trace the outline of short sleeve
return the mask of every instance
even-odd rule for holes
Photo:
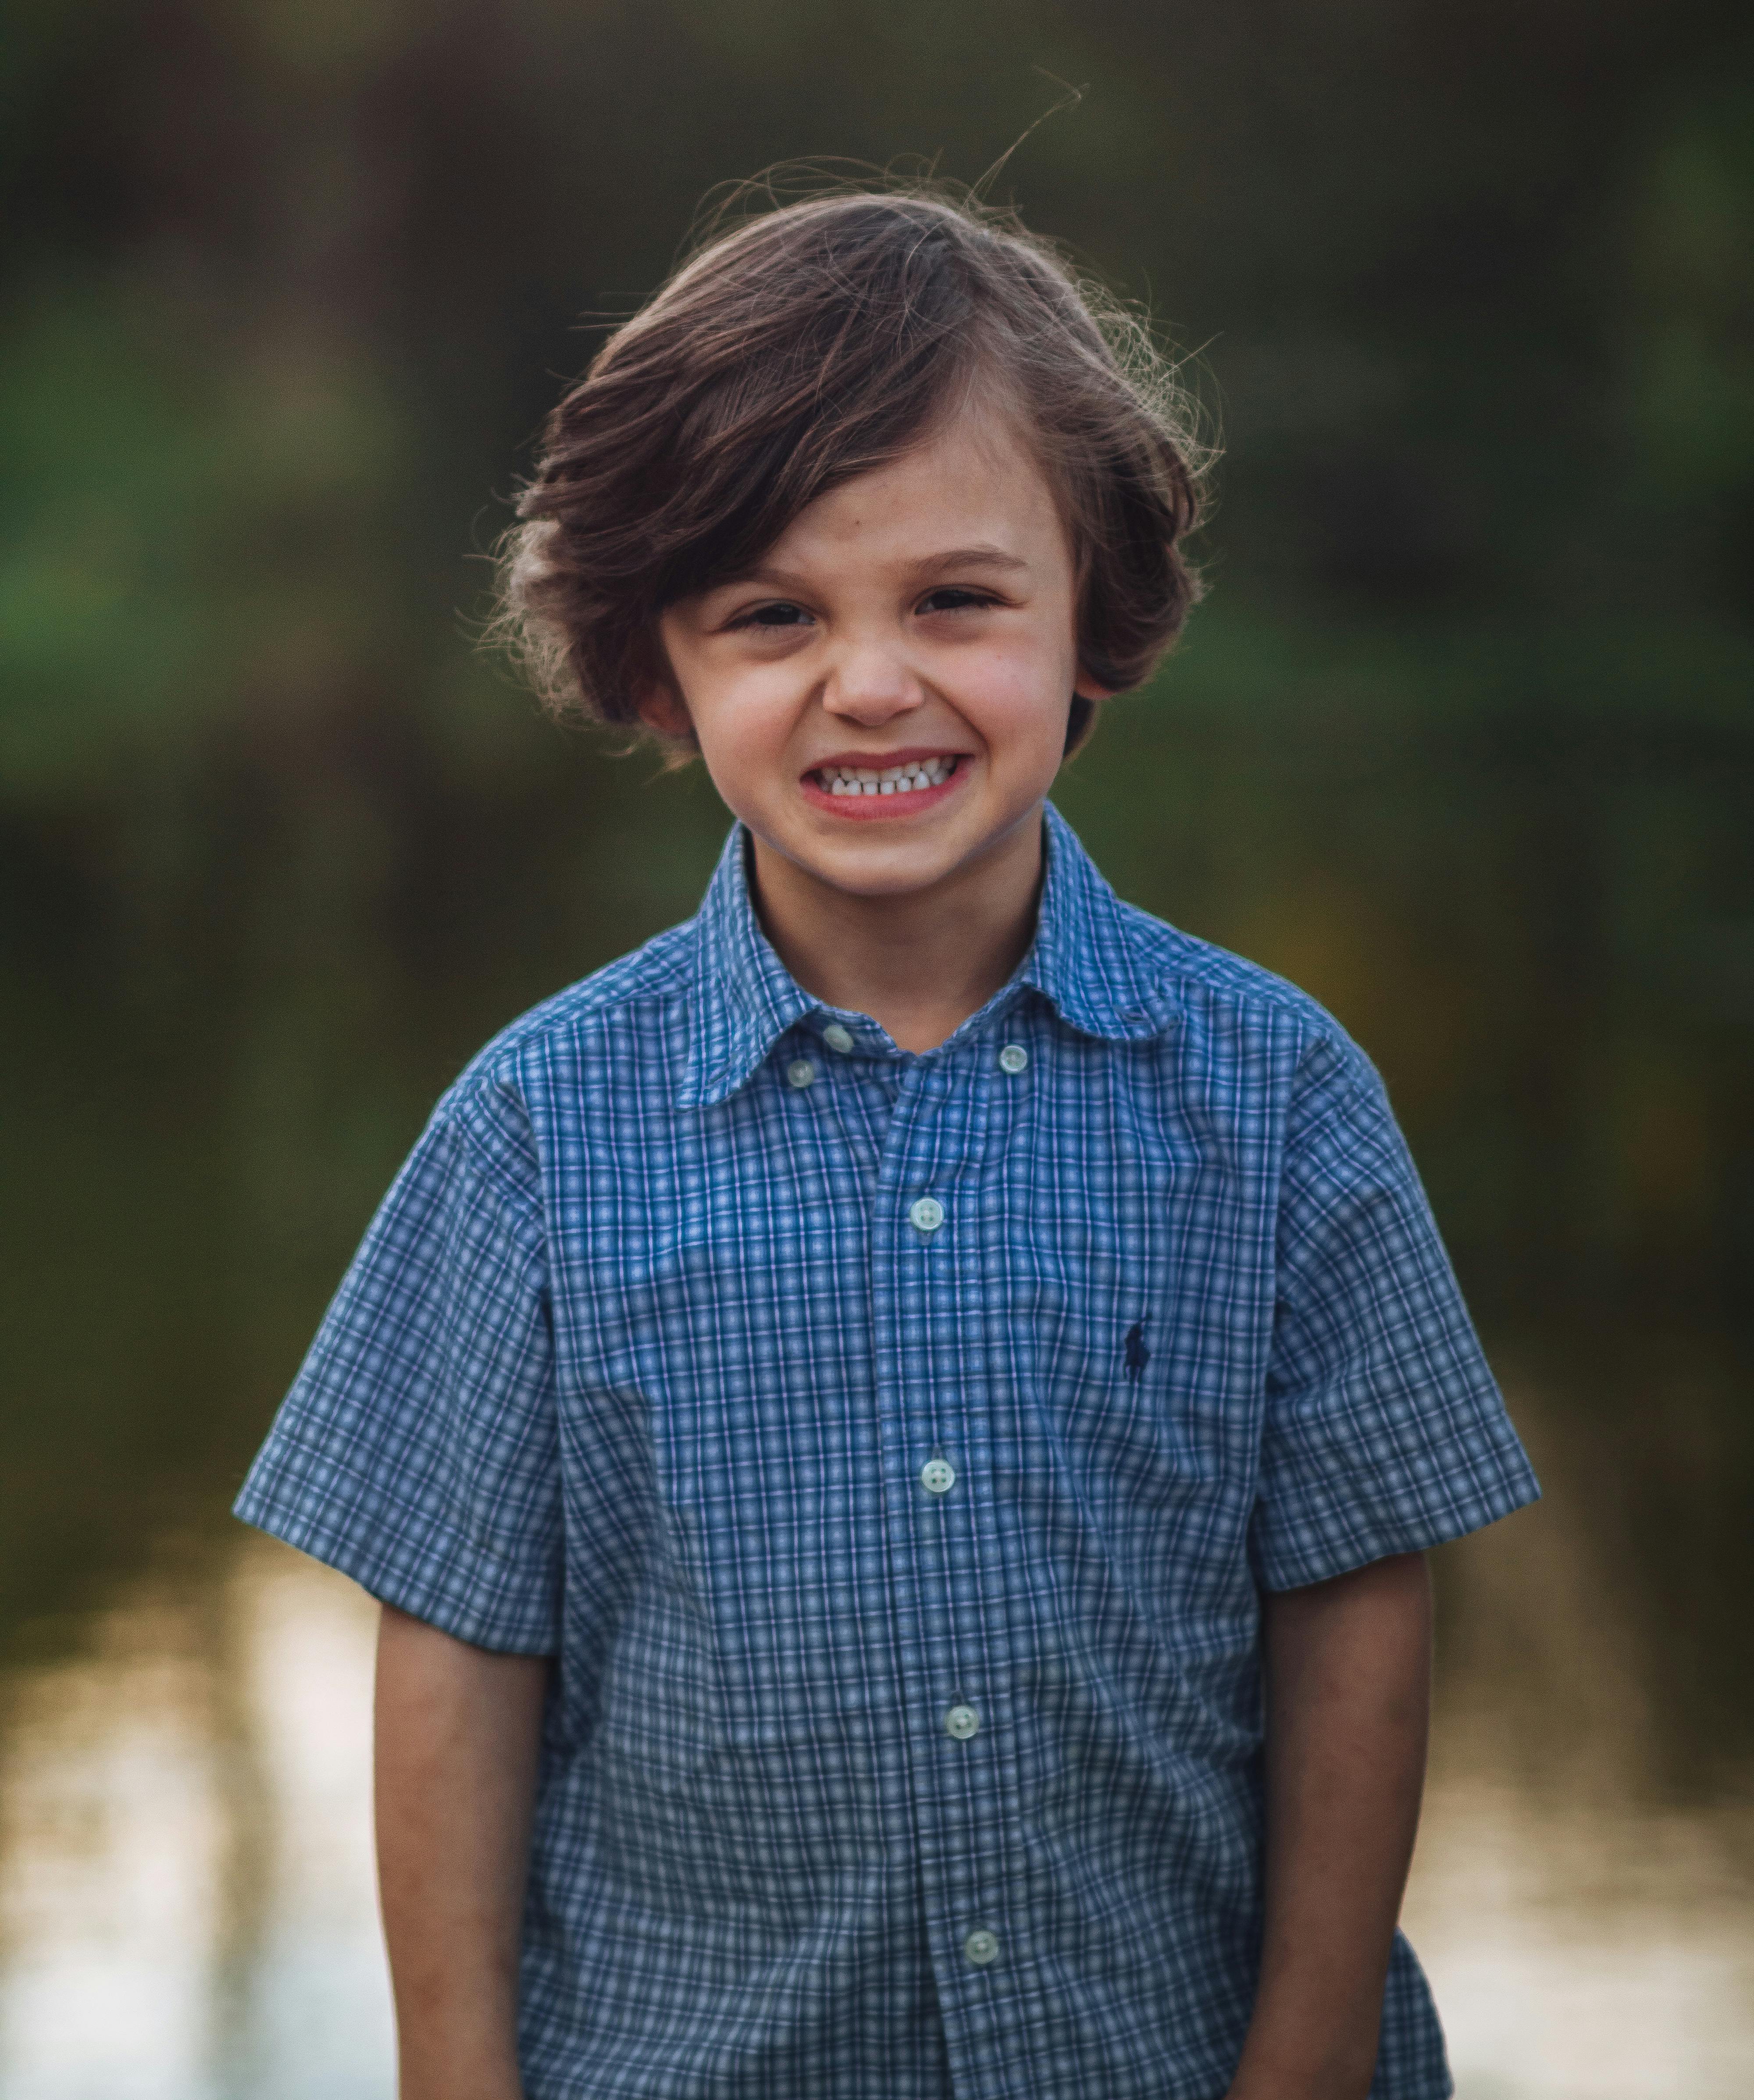
[[[1251,1547],[1260,1582],[1274,1590],[1320,1582],[1387,1555],[1422,1549],[1486,1525],[1538,1497],[1539,1488],[1483,1357],[1416,1171],[1374,1070],[1351,1043],[1320,1041],[1305,1056],[1288,1124],[1277,1224],[1275,1322]]]
[[[234,1507],[238,1516],[350,1576],[374,1595],[460,1638],[494,1650],[542,1654],[558,1648],[560,1524],[551,1323],[536,1159],[521,1112],[504,1097],[466,1118],[458,1104],[443,1104],[374,1218]]]

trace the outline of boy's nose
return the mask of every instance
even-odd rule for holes
[[[823,690],[822,700],[826,711],[873,727],[920,706],[926,698],[924,688],[900,651],[878,646],[848,648],[830,669]]]

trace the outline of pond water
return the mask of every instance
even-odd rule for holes
[[[374,1608],[350,1583],[274,1542],[242,1534],[176,1556],[89,1619],[77,1653],[15,1669],[6,1685],[0,1846],[0,2094],[20,2100],[391,2100],[390,2020],[369,1865],[369,1686]],[[1439,1558],[1447,1617],[1462,1616],[1440,1702],[1440,1742],[1406,1917],[1443,2006],[1461,2100],[1740,2100],[1754,2090],[1754,1807],[1729,1786],[1690,1802],[1664,1802],[1638,1779],[1640,1701],[1612,1627],[1593,1621],[1585,1586],[1565,1568],[1563,1496],[1555,1521],[1535,1511]],[[1518,1617],[1544,1626],[1519,1671],[1505,1667],[1505,1639]]]

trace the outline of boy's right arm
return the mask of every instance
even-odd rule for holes
[[[382,1607],[377,1666],[375,1798],[380,1896],[396,2008],[400,2100],[522,2100],[515,2043],[518,1952],[548,1658],[487,1652],[387,1605]]]

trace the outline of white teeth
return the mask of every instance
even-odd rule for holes
[[[815,777],[831,796],[872,795],[920,791],[940,784],[950,777],[959,761],[947,756],[880,769],[864,767],[823,770]]]

